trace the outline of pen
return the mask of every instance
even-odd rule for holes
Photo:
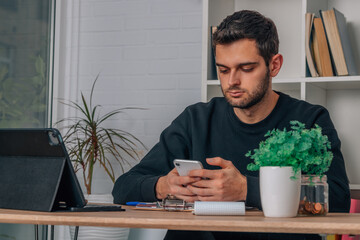
[[[126,202],[126,205],[131,206],[135,206],[136,208],[147,209],[154,209],[161,208],[161,207],[158,202],[139,202],[133,201],[135,202]]]
[[[145,205],[150,203],[143,202],[133,201],[131,202],[126,202],[126,205],[131,206],[135,206],[139,204]]]
[[[135,206],[140,203],[138,202],[134,202],[136,201],[132,202],[126,202],[126,205],[131,206]]]

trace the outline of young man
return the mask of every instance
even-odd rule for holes
[[[278,74],[284,59],[278,52],[278,35],[274,22],[257,12],[244,10],[237,12],[223,20],[214,34],[213,38],[217,67],[218,65],[223,98],[214,98],[208,103],[197,103],[185,109],[160,136],[160,140],[142,160],[139,164],[123,175],[116,181],[113,192],[114,203],[124,203],[128,201],[154,201],[165,198],[169,194],[188,201],[245,201],[246,205],[261,208],[259,190],[258,172],[249,172],[246,167],[252,161],[244,155],[250,150],[257,148],[267,131],[276,128],[289,128],[291,120],[298,120],[310,128],[317,124],[321,127],[331,142],[334,158],[327,175],[329,186],[329,208],[331,212],[348,212],[350,203],[348,181],[340,148],[340,142],[328,112],[325,108],[292,98],[287,95],[272,90],[272,78]],[[317,235],[271,234],[169,231],[165,239],[319,239]],[[191,171],[189,176],[180,177],[172,164],[174,159],[193,159],[202,161],[205,169]]]

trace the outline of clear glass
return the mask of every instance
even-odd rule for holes
[[[0,128],[19,127],[47,127],[49,121],[48,117],[49,107],[49,80],[51,48],[52,14],[53,5],[52,0],[38,0],[26,1],[2,0],[0,3]]]
[[[325,175],[321,177],[313,175],[302,175],[301,184],[301,188],[300,201],[298,213],[300,215],[326,215],[328,211],[328,188],[327,177]]]

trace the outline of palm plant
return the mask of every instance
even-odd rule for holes
[[[57,124],[64,122],[68,123],[64,128],[68,130],[64,136],[64,141],[68,149],[70,159],[73,161],[74,167],[76,172],[82,169],[83,179],[87,194],[91,194],[94,167],[97,163],[102,167],[113,182],[115,182],[115,174],[112,160],[116,161],[124,173],[124,162],[130,166],[127,156],[137,161],[140,157],[136,147],[140,146],[146,149],[144,145],[140,140],[130,133],[119,129],[103,127],[103,125],[106,120],[119,114],[128,109],[141,109],[127,107],[114,110],[102,115],[100,113],[101,106],[92,104],[94,88],[99,76],[98,74],[92,86],[90,94],[89,105],[81,91],[81,105],[75,102],[62,103],[78,111],[81,116],[67,118],[60,120]]]

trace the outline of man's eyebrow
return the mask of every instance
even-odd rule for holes
[[[260,63],[258,62],[243,62],[245,63],[241,63],[237,65],[237,67],[241,67],[249,65],[257,65]],[[227,66],[220,63],[215,62],[217,63],[215,64],[219,67],[223,67],[228,68]]]

